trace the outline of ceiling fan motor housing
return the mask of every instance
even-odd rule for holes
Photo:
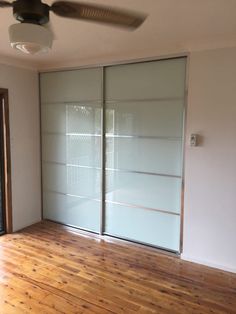
[[[31,23],[41,25],[45,24],[49,22],[49,15],[50,7],[46,4],[42,3],[41,0],[17,0],[13,2],[13,14],[15,18],[19,21],[23,23]]]

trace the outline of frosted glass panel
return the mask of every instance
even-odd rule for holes
[[[40,78],[41,92],[41,99],[42,103],[46,103],[53,102],[57,103],[60,102],[74,102],[88,100],[101,100],[101,69],[84,69],[82,70],[78,70],[57,72],[47,73],[41,74]]]
[[[75,135],[75,136],[72,135],[68,137],[67,142],[67,157],[68,155],[67,162],[68,162],[72,164],[77,165],[92,167],[99,167],[101,166],[101,162],[100,158],[101,152],[100,153],[101,147],[101,136],[85,136],[81,135],[79,136]]]
[[[43,161],[63,163],[66,163],[67,159],[67,139],[65,135],[53,134],[42,134],[42,157]]]
[[[95,136],[71,135],[43,134],[42,139],[42,147],[43,161],[51,162],[64,163],[75,165],[85,166],[90,167],[100,167],[101,163],[100,158],[101,136]]]
[[[126,65],[116,66],[106,68],[106,165],[106,198],[105,233],[111,235],[166,248],[175,251],[179,251],[180,235],[180,223],[182,180],[184,95],[185,95],[185,57],[175,59]]]
[[[182,138],[182,128],[184,105],[183,100],[161,101],[157,100],[145,101],[131,101],[127,102],[117,101],[107,102],[106,106],[107,110],[107,134],[118,134],[123,135],[127,134],[130,136],[140,135],[145,136],[152,136]]]
[[[42,132],[45,133],[47,132],[62,133],[62,134],[66,132],[66,112],[67,108],[66,104],[49,104],[47,105],[42,105],[41,108],[41,122]]]
[[[97,104],[82,103],[84,104],[74,105],[68,106],[67,113],[67,122],[68,120],[67,128],[67,132],[70,133],[76,133],[88,135],[101,134],[101,104],[97,105]]]
[[[126,206],[121,206],[119,205],[106,203],[106,224],[105,229],[107,234],[111,234],[115,236],[124,238],[156,246],[158,243],[158,247],[167,248],[174,251],[178,251],[179,249],[180,227],[179,229],[180,221],[180,217],[175,215],[162,214],[154,211],[146,210],[139,208],[133,208]]]
[[[50,163],[43,163],[43,168],[44,188],[49,191],[53,191],[63,193],[70,194],[78,196],[83,196],[91,198],[100,198],[100,175],[101,171],[96,169],[61,165]]]
[[[44,212],[44,218],[49,219],[81,228],[98,232],[100,223],[101,173],[101,81],[102,76],[100,69],[91,69],[87,70],[69,71],[41,74],[41,94],[42,104],[41,108],[43,176]]]
[[[42,128],[43,132],[56,133],[67,133],[92,134],[101,134],[101,102],[91,103],[83,101],[82,103],[77,103],[70,104],[66,103],[62,104],[51,104],[43,105],[41,110],[42,114]]]
[[[168,177],[133,173],[125,173],[121,172],[107,171],[106,181],[107,183],[106,196],[106,200],[130,204],[134,205],[139,206],[164,210],[173,212],[180,213],[181,197],[181,186],[182,180],[177,178]]]
[[[44,216],[52,220],[77,227],[79,226],[83,226],[83,228],[96,232],[99,228],[99,219],[100,205],[100,201],[91,200],[87,199],[82,199],[72,196],[59,194],[57,193],[44,192],[44,198],[43,202],[44,206]]]
[[[130,138],[107,138],[106,143],[107,151],[106,166],[109,168],[115,168],[121,170],[126,170],[146,172],[182,176],[182,141],[178,140],[166,141],[162,139],[136,138]],[[147,150],[149,154],[144,154]]]
[[[129,99],[144,99],[159,98],[157,99],[166,98],[184,98],[185,82],[185,58],[178,58],[176,59],[172,59],[153,62],[149,62],[117,66],[106,68],[106,100]]]

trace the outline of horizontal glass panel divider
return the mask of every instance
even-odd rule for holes
[[[182,141],[182,137],[177,137],[151,136],[130,135],[121,135],[113,134],[115,135],[107,134],[106,133],[106,138],[132,138],[151,139],[167,140],[176,141]],[[81,133],[69,133],[57,132],[53,132],[43,131],[42,133],[46,135],[57,135],[68,136],[72,136],[91,137],[100,137],[103,135],[99,134]]]
[[[182,141],[182,137],[174,137],[166,136],[168,137],[162,136],[153,136],[137,135],[126,135],[110,134],[106,134],[106,138],[128,138],[132,139],[132,138],[149,139],[154,139],[165,140],[178,141]]]
[[[152,208],[148,207],[141,206],[134,204],[119,202],[107,200],[105,202],[109,204],[119,205],[122,206],[126,206],[132,208],[138,208],[146,210],[154,211],[159,212],[165,214],[173,215],[178,216],[180,216],[180,213],[173,212],[165,210]]]
[[[184,101],[185,98],[183,97],[173,97],[167,98],[153,98],[147,99],[149,98],[143,99],[125,99],[109,100],[109,99],[105,101],[107,104],[112,103],[117,103],[136,102],[154,102],[159,101],[157,102],[164,101]],[[87,103],[101,104],[102,102],[102,100],[77,100],[73,101],[62,101],[42,102],[41,104],[42,106],[53,105],[59,105],[57,104],[65,105],[69,105],[73,106],[74,105]]]
[[[81,196],[68,193],[65,193],[53,190],[48,190],[44,189],[44,192],[48,193],[52,193],[61,195],[65,196],[69,196],[81,199],[89,200],[99,202],[101,202],[101,200],[85,196]]]
[[[152,172],[148,172],[132,170],[120,169],[106,168],[106,171],[108,171],[121,172],[126,173],[141,174],[154,176],[158,176],[174,178],[182,179],[182,177],[180,176],[168,174],[156,173]]]
[[[101,134],[97,134],[83,133],[69,133],[57,132],[53,132],[43,131],[42,133],[45,135],[54,135],[69,136],[74,136],[89,137],[99,137],[103,136]]]
[[[184,101],[185,99],[185,97],[164,97],[160,98],[153,98],[135,99],[108,99],[105,101],[107,104],[111,103],[115,103],[138,102],[148,102],[165,101]]]
[[[60,162],[48,161],[43,160],[42,162],[48,164],[58,165],[61,166],[65,166],[78,168],[93,169],[97,170],[101,170],[101,168],[99,167],[86,166],[73,164]]]
[[[107,168],[105,168],[106,171],[110,171],[128,173],[140,174],[156,176],[168,177],[173,178],[182,179],[182,176],[168,174],[156,173],[139,171],[123,169]],[[101,170],[101,168],[100,167],[96,167],[79,165],[74,164],[57,162],[51,161],[42,161],[43,163],[52,164],[58,165],[71,167],[80,168],[90,169]]]
[[[60,104],[69,105],[73,106],[74,105],[86,103],[94,103],[101,104],[102,100],[80,100],[76,101],[77,100],[73,101],[57,101],[47,102],[43,102],[40,104],[45,106],[48,105],[56,105]]]
[[[153,248],[163,250],[167,252],[172,254],[179,255],[179,251],[172,250],[165,247],[153,245],[149,243],[140,241],[136,241],[130,238],[124,237],[120,235],[113,234],[105,232],[104,231],[103,236],[108,237],[114,238],[123,241],[128,241],[132,243],[137,244],[144,245]]]
[[[66,133],[67,136],[79,136],[84,137],[82,136],[87,137],[101,137],[101,134],[97,134],[83,133]]]

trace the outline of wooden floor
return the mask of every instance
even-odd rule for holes
[[[192,313],[200,314],[211,313],[220,313],[225,314],[236,313],[236,275],[215,270],[183,261],[177,258],[161,254],[156,251],[114,241],[105,241],[95,237],[86,235],[54,223],[42,222],[13,235],[7,235],[0,237],[0,314],[16,313],[123,313],[127,314],[132,313],[171,313]]]

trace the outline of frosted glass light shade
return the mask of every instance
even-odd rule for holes
[[[9,36],[12,49],[13,48],[21,51],[27,54],[31,54],[42,53],[48,52],[52,46],[53,38],[52,34],[49,30],[42,26],[34,24],[28,23],[18,23],[10,26],[9,29]]]

